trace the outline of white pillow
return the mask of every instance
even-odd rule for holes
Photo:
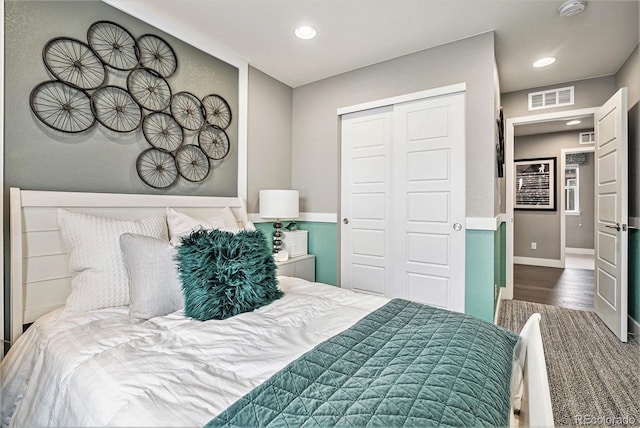
[[[224,209],[217,213],[206,218],[199,218],[191,216],[171,208],[166,208],[167,221],[169,229],[170,243],[175,246],[180,244],[180,237],[188,235],[195,230],[202,229],[217,229],[234,233],[238,233],[240,230],[238,223],[232,211],[229,207],[225,207]],[[256,230],[252,223],[247,225],[247,230]]]
[[[130,316],[135,318],[148,319],[169,314],[183,308],[184,304],[175,258],[176,249],[166,240],[128,233],[120,235],[120,245],[124,255],[124,260],[129,276]]]
[[[224,222],[223,230],[234,233],[238,233],[240,230],[237,220],[234,215],[232,211],[229,207],[225,207],[220,214],[220,215]]]
[[[205,219],[195,218],[171,208],[167,208],[166,211],[167,220],[171,245],[176,246],[180,244],[180,237],[188,235],[195,230],[202,229],[220,229],[224,228],[224,220],[219,217],[212,217]]]
[[[142,218],[135,220],[121,220],[58,209],[58,220],[63,239],[69,252],[69,265],[72,272],[76,273],[71,282],[71,292],[67,299],[64,314],[78,313],[100,308],[129,305],[130,301],[128,277],[119,240],[122,233],[134,233],[168,240],[166,219],[164,215]]]

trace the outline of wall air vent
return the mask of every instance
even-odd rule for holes
[[[595,142],[595,132],[591,131],[592,132],[583,132],[579,134],[579,143],[582,144],[594,144]]]
[[[528,110],[534,110],[543,109],[563,106],[574,105],[574,88],[572,85],[571,87],[567,87],[543,91],[537,92],[532,92],[528,94]]]

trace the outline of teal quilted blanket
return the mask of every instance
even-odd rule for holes
[[[208,423],[208,427],[278,427],[383,426],[448,427],[509,426],[510,382],[514,349],[520,339],[517,335],[487,322],[469,316],[395,298],[348,329],[322,343],[287,366]]]

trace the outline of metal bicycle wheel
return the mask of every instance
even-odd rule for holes
[[[32,90],[30,96],[30,106],[37,118],[50,128],[60,131],[70,133],[76,133],[88,130],[95,124],[96,119],[92,112],[90,98],[86,92],[68,85],[60,81],[54,80],[41,83]]]
[[[210,172],[210,164],[209,159],[205,154],[200,147],[190,144],[180,147],[175,154],[176,164],[180,175],[187,180],[193,182],[198,182],[204,180]]]
[[[107,65],[118,70],[130,70],[136,67],[139,62],[139,56],[137,44],[131,33],[121,26],[113,22],[107,21],[97,21],[90,25],[87,34],[87,38],[89,45],[100,59]]]
[[[140,64],[157,72],[162,76],[167,78],[174,74],[177,68],[177,58],[175,53],[169,44],[161,38],[155,35],[149,34],[145,34],[137,39],[137,43],[140,55]]]
[[[178,149],[182,144],[184,138],[184,134],[183,130],[171,115],[165,113],[157,112],[149,114],[145,117],[142,123],[142,129],[146,140],[155,148],[163,151],[172,152]]]
[[[171,100],[171,88],[165,79],[153,70],[145,68],[136,68],[130,72],[127,78],[127,87],[130,94],[138,104],[148,110],[155,112],[161,111],[169,107]]]
[[[133,131],[139,127],[142,119],[142,112],[140,107],[125,89],[115,86],[104,86],[93,93],[91,97],[91,108],[96,118],[102,125],[111,130],[122,133]]]
[[[136,169],[139,176],[144,183],[152,187],[159,189],[164,189],[169,187],[174,184],[178,176],[177,166],[173,154],[153,148],[149,148],[141,153],[138,157],[136,163]]]
[[[207,125],[200,130],[198,137],[199,146],[208,157],[215,160],[221,160],[229,153],[230,147],[229,138],[224,130],[213,125]]]
[[[213,94],[204,97],[202,101],[206,115],[206,120],[209,124],[214,125],[222,129],[227,129],[232,119],[232,115],[231,110],[227,102],[221,96]]]
[[[205,123],[204,109],[199,99],[194,95],[188,92],[178,92],[172,96],[170,107],[171,114],[178,123],[184,128],[188,130],[199,130]]]
[[[83,42],[72,38],[56,38],[49,40],[43,49],[43,60],[47,69],[51,72],[54,77],[76,88],[87,90],[95,89],[103,85],[107,78],[107,74],[105,66],[89,46]]]

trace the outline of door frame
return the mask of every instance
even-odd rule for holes
[[[506,269],[505,287],[501,298],[509,300],[513,299],[513,269],[514,247],[514,140],[515,126],[539,123],[551,121],[568,119],[579,116],[595,115],[598,107],[587,108],[526,116],[516,117],[507,119],[505,127],[505,167],[506,233],[505,259]],[[565,238],[564,230],[561,230],[561,247],[564,243]],[[560,198],[561,200],[562,213],[564,213],[564,198]],[[561,250],[562,263],[564,263],[564,249]],[[561,229],[564,224],[562,217],[561,219]]]

